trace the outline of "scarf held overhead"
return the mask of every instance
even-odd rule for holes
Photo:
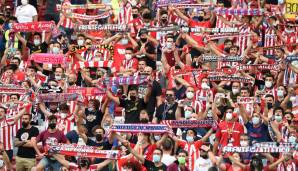
[[[99,84],[103,83],[105,85],[109,87],[116,85],[135,85],[144,84],[148,82],[149,78],[146,76],[121,76],[119,77],[108,77],[103,79],[101,83],[100,81]]]
[[[52,64],[63,64],[65,63],[65,59],[63,54],[57,54],[41,53],[35,53],[30,56],[29,60],[31,60],[37,63]]]
[[[12,31],[15,32],[39,32],[48,31],[52,31],[55,26],[55,23],[52,21],[43,21],[41,22],[36,22],[20,23],[14,23],[12,26]]]
[[[167,125],[163,124],[115,124],[110,128],[109,132],[118,132],[135,133],[164,133],[171,132],[171,130]]]
[[[67,93],[48,93],[46,94],[39,94],[37,97],[38,102],[61,102],[70,101],[74,101],[78,100],[79,96],[79,94]]]
[[[78,25],[80,26],[76,29],[79,31],[109,31],[124,32],[128,31],[128,29],[127,25],[117,24],[91,24],[89,25]]]
[[[50,147],[47,150],[48,153],[60,154],[70,156],[77,156],[92,157],[106,159],[119,159],[120,157],[120,155],[119,150],[99,150],[98,147],[92,146],[84,146],[73,144],[59,144],[57,145],[48,146]]]
[[[164,120],[160,123],[163,124],[167,125],[171,128],[201,128],[212,127],[215,122],[214,120],[210,120],[206,119],[208,120]]]

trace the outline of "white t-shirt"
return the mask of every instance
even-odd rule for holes
[[[209,168],[213,166],[212,161],[208,158],[209,159],[204,159],[201,157],[199,157],[195,162],[195,166],[194,171],[208,171]]]
[[[29,4],[25,5],[18,6],[16,9],[15,16],[15,18],[16,16],[19,23],[23,23],[32,22],[33,20],[33,16],[36,16],[37,14],[36,8],[33,6]]]
[[[163,156],[161,162],[165,164],[167,166],[168,166],[174,162],[175,160],[176,162],[176,158],[175,157],[168,154],[163,154]]]

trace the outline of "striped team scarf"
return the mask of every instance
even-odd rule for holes
[[[37,97],[37,101],[40,102],[60,102],[71,101],[75,101],[79,99],[79,94],[67,93],[48,93],[46,94],[38,94]]]
[[[191,0],[159,0],[157,3],[157,7],[166,7],[170,4],[174,5],[181,4],[185,4],[190,3],[193,1]]]
[[[115,124],[110,127],[109,132],[117,132],[134,133],[158,133],[156,134],[164,133],[168,133],[172,131],[167,125],[163,124]]]
[[[109,61],[92,61],[78,62],[73,65],[73,70],[84,69],[82,68],[87,68],[91,67],[90,68],[94,67],[99,68],[104,68],[102,67],[111,68],[113,65],[113,61],[111,60]]]
[[[213,56],[205,56],[205,54],[202,58],[203,61],[206,62],[215,62],[219,61],[226,62],[240,62],[244,59],[243,58],[242,56],[229,56],[225,57]]]
[[[238,28],[234,27],[236,28],[227,27],[223,28],[211,28],[195,27],[181,27],[181,31],[184,32],[202,33],[237,33],[239,32]]]
[[[170,31],[178,31],[180,29],[179,26],[168,26],[164,27],[150,27],[144,28],[146,31],[151,32],[155,32]]]
[[[63,6],[59,4],[57,4],[56,7],[57,10],[75,9],[99,9],[103,10],[111,8],[109,7],[111,6],[104,4],[83,4],[67,5],[63,5]]]
[[[135,85],[144,84],[148,82],[149,80],[150,79],[146,76],[121,76],[119,77],[108,77],[103,79],[102,82],[103,83],[99,82],[99,85],[102,85],[102,83],[107,86],[110,87],[116,85]]]
[[[256,99],[254,98],[256,97],[239,97],[238,95],[237,99],[237,103],[240,104],[253,104]]]
[[[90,31],[112,31],[121,32],[125,32],[129,31],[129,29],[127,25],[121,24],[101,24],[97,25],[95,24],[92,24],[88,25],[79,25],[79,28],[78,26],[77,31],[81,31],[79,32],[85,31],[83,32]]]
[[[264,14],[264,10],[262,9],[257,8],[251,9],[244,9],[240,8],[236,9],[220,8],[215,8],[214,10],[215,14],[220,15],[244,15],[255,16],[259,16]]]
[[[1,85],[0,86],[0,94],[16,94],[23,95],[27,93],[28,91],[25,89],[21,87],[19,87],[13,84],[3,84]]]
[[[215,123],[216,125],[216,121],[208,119],[204,120],[165,120],[161,121],[161,125],[162,124],[168,125],[170,128],[203,128],[212,127]]]
[[[248,153],[246,152],[255,153],[287,153],[291,151],[292,151],[290,147],[271,146],[269,147],[260,147],[250,146],[246,147],[230,146],[227,146],[223,147],[223,152],[230,152],[235,153],[233,152],[242,153]]]
[[[298,56],[290,55],[291,56],[287,56],[286,59],[287,62],[297,61],[298,60]]]
[[[107,92],[103,89],[98,88],[94,87],[71,87],[67,89],[67,93],[72,94],[79,94],[83,96],[83,97],[90,96],[96,96],[105,95],[106,93]]]
[[[248,37],[252,36],[248,33],[237,33],[231,34],[232,33],[228,34],[214,35],[207,35],[204,37],[208,40],[215,40],[224,38],[228,38],[235,37],[235,38],[242,37]]]
[[[255,81],[251,78],[238,76],[228,75],[209,75],[208,77],[209,81],[213,82],[216,81],[232,81],[232,82],[236,81],[246,83],[252,83]]]
[[[216,69],[212,69],[208,70],[204,69],[191,69],[177,70],[172,72],[173,77],[174,76],[181,75],[192,74],[196,75],[203,74],[216,74],[220,73],[229,75],[234,74],[235,74],[237,70],[235,69],[237,68],[222,68],[218,69],[218,68]]]
[[[62,143],[55,145],[51,145],[46,148],[46,152],[50,154],[60,154],[70,156],[77,156],[92,157],[106,159],[118,159],[120,158],[120,154],[119,150],[99,150],[98,147],[92,146],[88,146],[73,144],[63,144]]]
[[[110,11],[106,11],[108,12],[105,12],[99,15],[88,15],[76,13],[71,13],[66,16],[69,18],[71,18],[83,20],[92,20],[103,19],[109,17],[112,13]]]
[[[242,65],[236,66],[236,68],[238,71],[247,70],[253,69],[262,70],[260,71],[265,70],[270,70],[279,71],[280,69],[279,65],[273,64],[275,65],[265,64],[256,64],[254,65]]]
[[[173,6],[179,9],[182,9],[189,8],[187,9],[192,8],[196,8],[197,10],[200,9],[198,10],[205,9],[209,9],[210,3],[206,3],[194,4],[188,4],[182,3],[184,4],[179,4],[175,3],[177,4],[173,4]]]

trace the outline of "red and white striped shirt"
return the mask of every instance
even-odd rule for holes
[[[15,125],[14,118],[12,117],[10,118],[6,118],[1,121],[0,122],[0,141],[3,142],[4,149],[7,150],[12,150],[14,146],[13,145],[13,140],[14,136],[13,133],[14,123]]]
[[[57,129],[63,132],[65,133],[63,134],[66,134],[72,130],[74,130],[75,126],[75,120],[73,115],[71,116],[66,117],[68,118],[63,119],[60,117],[57,121]]]
[[[269,27],[267,29],[266,27],[265,34],[264,47],[276,46],[278,44],[277,39],[277,35],[275,30],[273,29],[275,28]],[[268,55],[274,55],[274,51],[273,49],[271,50],[267,50],[265,54]]]
[[[239,36],[237,39],[237,46],[239,46],[240,56],[243,53],[247,46],[248,41],[248,37],[246,36]],[[245,25],[240,26],[239,29],[239,34],[249,34],[251,30],[251,27],[245,24]]]
[[[123,4],[123,2],[120,6],[120,11],[118,17],[118,24],[127,24],[133,20],[132,13],[132,7],[130,3]]]
[[[200,153],[199,155],[200,150],[199,150],[203,143],[201,140],[199,140],[193,143],[189,143],[183,140],[178,140],[178,146],[188,152],[187,166],[189,170],[193,170],[194,168],[195,162],[198,157],[199,159]]]
[[[282,36],[285,40],[286,42],[283,43],[289,45],[293,44],[298,43],[298,32],[295,28],[293,32],[287,32],[286,30],[282,32]],[[287,46],[288,49],[291,53],[294,49],[293,46]]]
[[[206,89],[199,89],[198,91],[197,89],[196,96],[196,100],[201,102],[202,103],[203,111],[205,111],[207,103],[208,98],[210,98],[212,101],[214,96],[213,93],[214,92],[210,89],[204,90]]]
[[[71,18],[67,18],[67,16],[63,21],[61,25],[65,28],[71,28],[69,29],[74,28],[74,23],[73,23]],[[64,6],[71,5],[71,2],[68,0],[67,0],[61,5]],[[65,11],[66,15],[67,13],[71,13],[73,11],[69,9],[68,9],[66,10]]]

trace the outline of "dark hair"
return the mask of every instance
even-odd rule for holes
[[[27,69],[32,69],[36,72],[39,70],[34,66],[28,66]]]
[[[60,66],[56,67],[55,70],[56,72],[57,68],[61,68],[64,73],[64,68]]]
[[[5,107],[1,106],[0,105],[0,109],[3,109],[6,114],[7,110]]]
[[[276,107],[273,109],[273,113],[274,115],[277,110],[281,110],[282,112],[282,116],[284,116],[284,109],[281,107]]]
[[[129,91],[137,91],[138,93],[138,87],[134,85],[133,85],[129,87]]]
[[[250,169],[248,170],[252,171],[259,170],[257,171],[262,171],[263,169],[263,164],[260,157],[255,155],[255,156],[252,157],[250,164]],[[253,163],[254,161],[257,162],[257,166],[254,166]]]
[[[188,156],[188,152],[182,149],[181,149],[177,151],[176,155],[179,155],[179,153],[183,153],[187,155],[185,156]]]
[[[12,94],[8,97],[17,96],[18,100],[20,97],[20,95],[18,94]]]
[[[133,52],[133,48],[132,47],[128,47],[126,48],[125,49],[125,50],[129,50]]]
[[[41,39],[42,36],[41,33],[37,32],[36,32],[32,35],[34,36],[38,35]]]
[[[63,103],[59,105],[59,109],[62,110],[67,110],[68,111],[69,110],[69,106],[65,103]]]
[[[13,57],[12,60],[18,60],[19,65],[21,62],[21,60],[17,57]]]
[[[265,75],[265,79],[267,77],[270,77],[274,79],[274,76],[271,74],[269,73]]]
[[[16,17],[12,16],[11,15],[8,19],[8,21],[12,21],[10,20],[15,21],[17,22],[18,21]]]
[[[230,109],[233,111],[234,111],[234,108],[230,106],[229,106],[225,108],[225,112]]]
[[[100,105],[100,104],[99,100],[95,99],[90,99],[89,102],[93,102],[95,109],[98,109]]]
[[[155,148],[155,150],[159,150],[161,153],[161,157],[163,154],[163,153],[162,149],[158,148]]]
[[[123,167],[125,167],[129,168],[133,171],[138,171],[142,170],[142,166],[138,161],[134,160],[130,160],[132,159],[129,160],[123,164]]]
[[[95,132],[98,128],[99,129],[103,130],[104,135],[105,134],[105,130],[100,126],[102,125],[97,125],[93,127],[92,130],[92,132],[95,136]]]
[[[57,117],[55,115],[51,115],[48,117],[48,121],[56,120],[57,122]]]
[[[79,34],[78,33],[77,38],[79,37],[83,37],[85,40],[85,36],[83,34]]]
[[[225,44],[229,42],[231,42],[233,45],[233,41],[229,39],[227,39],[224,41],[224,45]]]
[[[165,10],[160,10],[160,16],[165,15],[163,14],[167,14],[168,16],[168,12]]]
[[[173,146],[173,143],[171,139],[167,138],[162,144],[163,149],[167,151],[168,151],[172,150]]]
[[[26,113],[22,115],[25,116],[25,115],[29,116],[29,120],[33,119],[32,118],[32,115],[28,113]]]

